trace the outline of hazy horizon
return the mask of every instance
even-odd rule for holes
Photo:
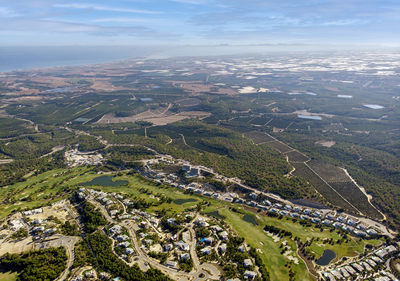
[[[87,0],[72,3],[64,0],[49,0],[33,1],[23,0],[10,2],[2,0],[0,4],[0,32],[2,39],[0,46],[25,46],[34,45],[50,46],[79,45],[83,46],[104,45],[180,46],[189,44],[195,46],[214,46],[222,44],[235,45],[310,45],[325,47],[335,46],[348,47],[357,46],[362,48],[370,46],[400,46],[399,28],[400,24],[400,2],[390,0],[377,1],[367,0],[352,0],[344,2],[337,0],[311,1],[293,1],[289,0],[271,1],[249,0],[168,0],[164,1],[154,0],[117,0],[112,2]]]

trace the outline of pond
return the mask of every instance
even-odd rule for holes
[[[256,220],[255,216],[249,214],[245,214],[242,219],[245,221],[250,223],[254,225],[255,226],[259,225],[258,224]]]
[[[179,198],[181,199],[177,199],[172,202],[178,205],[180,205],[191,202],[196,202],[199,200],[192,198],[185,199],[183,198]]]
[[[224,220],[226,217],[220,214],[219,214],[218,210],[213,211],[208,213],[205,213],[210,216],[212,216],[216,218]]]
[[[324,266],[329,264],[335,257],[336,259],[336,253],[331,250],[324,250],[323,254],[317,261],[316,259],[316,264]]]
[[[113,177],[114,176],[104,175],[93,179],[90,181],[84,183],[80,183],[80,185],[85,186],[91,186],[95,185],[100,186],[110,186],[115,187],[124,185],[128,184],[128,181],[124,180],[112,181]]]

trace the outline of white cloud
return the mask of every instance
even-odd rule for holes
[[[19,16],[19,14],[18,14],[14,11],[6,7],[0,7],[0,17],[3,18],[10,18]]]
[[[125,8],[109,7],[100,5],[84,4],[72,3],[70,4],[57,4],[53,5],[53,7],[60,8],[83,9],[95,10],[100,11],[118,12],[127,13],[132,13],[151,14],[158,14],[162,13],[158,11],[147,10],[137,9]]]

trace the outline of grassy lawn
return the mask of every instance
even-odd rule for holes
[[[2,219],[15,211],[35,208],[47,205],[63,199],[68,195],[62,190],[72,187],[77,183],[95,177],[95,173],[91,173],[88,168],[74,168],[72,169],[60,169],[49,171],[39,175],[30,177],[26,181],[17,183],[13,185],[6,187],[0,189],[0,197],[3,204],[0,210],[0,219]]]

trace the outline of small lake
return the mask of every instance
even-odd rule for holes
[[[316,120],[322,120],[322,117],[321,116],[309,115],[304,115],[300,114],[296,116],[299,118],[305,119]]]
[[[247,222],[251,223],[252,224],[255,226],[259,225],[258,224],[254,215],[246,214],[245,214],[242,219]]]
[[[114,176],[104,175],[93,179],[90,181],[84,183],[80,183],[79,185],[84,186],[110,186],[115,187],[124,185],[128,184],[128,181],[124,180],[112,181],[113,177]]]
[[[323,254],[317,261],[316,259],[316,264],[324,266],[329,264],[335,257],[336,259],[336,253],[331,250],[324,250]]]
[[[210,216],[212,216],[216,218],[224,220],[226,217],[220,214],[219,214],[218,210],[213,211],[208,213],[205,213]]]
[[[384,107],[384,106],[373,104],[363,104],[363,106],[371,109],[383,109]]]
[[[172,202],[178,205],[180,205],[191,202],[196,202],[199,200],[192,198],[185,199],[183,198],[179,198],[181,199],[177,199]]]

